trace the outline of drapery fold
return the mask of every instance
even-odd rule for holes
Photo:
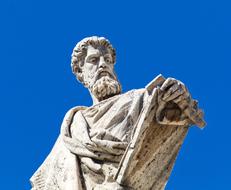
[[[90,107],[75,107],[68,111],[64,118],[61,128],[61,133],[56,142],[51,152],[44,162],[31,178],[32,190],[77,190],[88,189],[111,180],[116,172],[116,168],[118,165],[130,139],[130,133],[134,124],[137,120],[142,106],[144,89],[140,90],[134,90],[108,99]],[[98,176],[99,180],[93,180],[91,176]],[[109,170],[114,172],[108,173]]]

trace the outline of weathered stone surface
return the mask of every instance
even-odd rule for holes
[[[121,86],[114,71],[115,57],[115,51],[108,40],[102,37],[92,37],[84,39],[76,45],[73,51],[72,58],[72,70],[78,80],[90,91],[94,104],[90,107],[74,107],[68,111],[63,121],[61,128],[61,132],[51,152],[44,162],[31,178],[32,190],[77,190],[92,189],[96,190],[133,189],[148,189],[159,190],[164,189],[181,145],[186,135],[190,125],[195,124],[202,127],[206,124],[203,120],[203,112],[197,108],[197,101],[192,99],[189,92],[183,83],[173,78],[165,78],[160,75],[153,80],[143,89],[134,90],[121,94]]]

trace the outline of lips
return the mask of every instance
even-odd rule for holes
[[[109,76],[110,77],[111,76],[109,72],[105,71],[101,71],[103,72],[100,72],[98,76],[101,77],[105,76]]]
[[[101,79],[99,78],[107,76],[109,77],[114,79],[114,78],[111,73],[106,70],[100,70],[97,75],[97,79]]]

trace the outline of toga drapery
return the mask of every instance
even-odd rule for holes
[[[100,102],[90,107],[75,107],[69,110],[65,116],[61,128],[61,132],[51,152],[44,162],[31,178],[32,190],[66,190],[99,189],[104,189],[104,184],[106,184],[108,189],[110,183],[114,183],[117,176],[120,182],[126,182],[135,186],[133,187],[138,187],[136,183],[142,183],[142,179],[139,178],[143,171],[150,179],[148,181],[150,189],[163,189],[168,178],[177,154],[189,127],[185,126],[164,126],[160,127],[155,120],[156,112],[158,108],[158,91],[154,85],[150,94],[147,89],[132,90],[124,94],[115,96]],[[140,149],[139,155],[132,155],[138,160],[131,164],[135,168],[121,168],[121,159],[127,161],[123,158],[124,153],[128,154],[130,150],[126,149],[133,139],[135,135],[140,133],[134,133],[136,127],[140,125],[142,128],[142,119],[145,119],[145,125],[153,126],[142,133],[143,134],[147,133],[143,141],[147,141],[145,146]],[[124,174],[134,175],[133,180],[118,176],[118,167],[120,171],[125,170]],[[147,149],[151,150],[152,156],[148,155]],[[162,160],[161,167],[158,163]]]
[[[115,173],[115,171],[131,137],[131,132],[140,114],[143,104],[144,89],[139,90],[133,90],[121,95],[115,96],[90,107],[75,107],[68,111],[64,118],[61,129],[61,133],[51,152],[44,162],[32,177],[31,182],[34,190],[70,190],[89,189],[96,188],[98,184],[112,181]]]

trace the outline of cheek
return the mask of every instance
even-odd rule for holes
[[[111,71],[114,71],[114,64],[111,64],[109,65],[108,66]]]
[[[84,66],[85,71],[91,71],[94,67],[94,65],[93,64],[85,63]]]
[[[115,74],[114,65],[115,64],[113,64],[109,66],[110,71],[114,74]]]
[[[85,66],[84,64],[84,69],[86,78],[84,79],[88,79],[86,80],[91,79],[93,78],[95,73],[96,73],[97,67],[96,65],[90,64],[86,64]]]

